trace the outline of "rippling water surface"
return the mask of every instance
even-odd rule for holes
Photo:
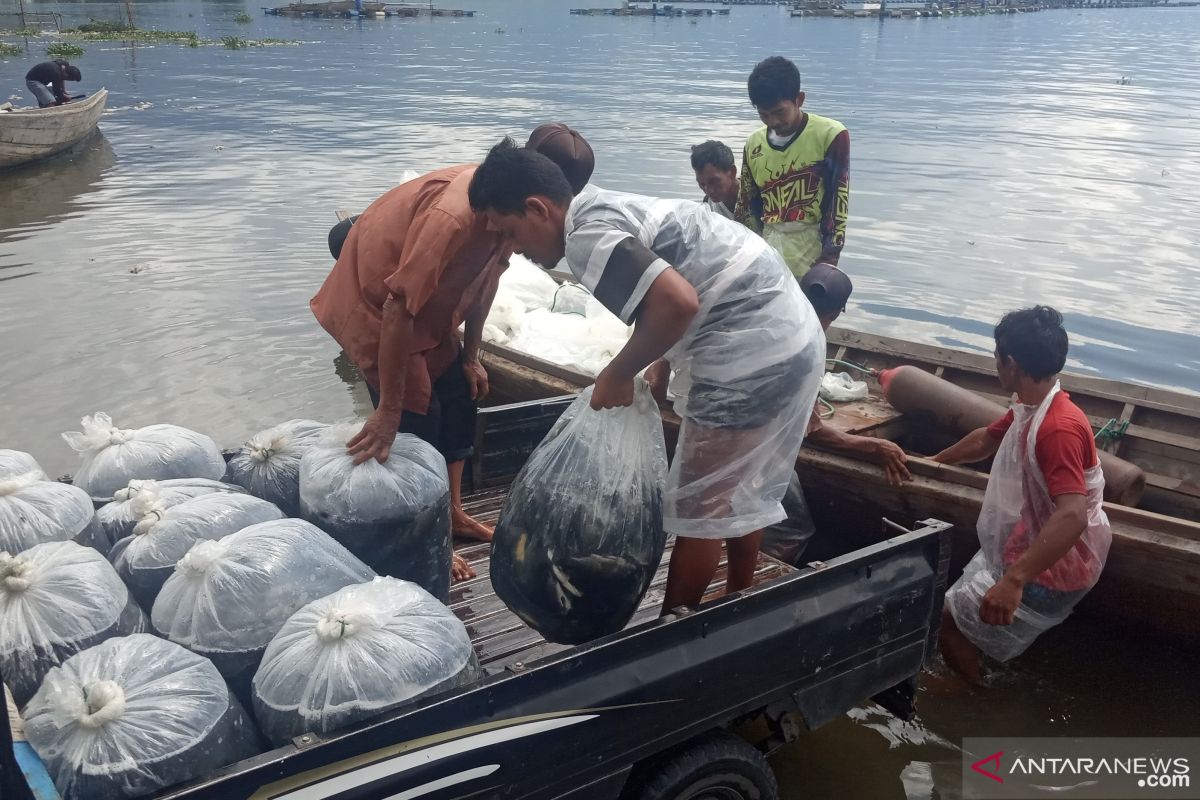
[[[695,21],[570,17],[566,8],[601,0],[453,0],[483,12],[473,19],[330,21],[263,17],[255,3],[178,1],[134,4],[139,26],[298,40],[299,46],[243,50],[94,42],[79,59],[87,91],[106,85],[111,92],[102,137],[72,157],[0,176],[0,445],[32,451],[51,472],[69,471],[74,457],[57,437],[84,413],[104,409],[126,427],[167,420],[208,432],[228,447],[259,428],[289,417],[339,418],[364,409],[353,375],[305,305],[330,267],[324,239],[336,208],[361,209],[405,171],[476,160],[504,133],[521,137],[541,121],[565,119],[585,133],[598,150],[597,184],[662,196],[698,197],[688,163],[689,145],[715,136],[739,148],[757,122],[744,94],[747,72],[761,57],[782,52],[800,63],[811,110],[843,120],[853,132],[851,218],[843,264],[858,287],[845,325],[930,342],[990,352],[990,327],[1004,310],[1035,302],[1050,302],[1066,312],[1073,340],[1072,369],[1200,392],[1197,240],[1200,236],[1200,10],[1061,11],[999,17],[883,21],[790,19],[781,7],[735,8],[730,16]],[[1043,732],[1070,713],[1089,721],[1070,730],[1087,733],[1130,718],[1129,705],[1162,713],[1141,727],[1178,732],[1178,697],[1160,690],[1090,723],[1107,687],[1060,676],[1095,663],[1080,644],[1104,635],[1099,622],[1048,645],[1037,673],[982,699],[938,687],[927,724],[955,742],[978,718]],[[777,763],[793,796],[839,796],[838,786],[861,785],[850,797],[902,797],[901,771],[917,793],[957,756],[930,740],[889,749],[864,718],[791,750]],[[24,98],[23,74],[45,52],[34,42],[26,56],[0,61],[0,98]],[[1126,685],[1170,686],[1185,662],[1160,649],[1159,667],[1123,677]],[[70,24],[119,16],[114,3],[57,4]],[[249,26],[233,22],[242,9],[255,17]]]

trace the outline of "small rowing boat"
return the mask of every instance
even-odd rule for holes
[[[87,98],[64,105],[45,108],[27,108],[0,112],[0,169],[9,168],[57,154],[84,140],[95,132],[105,108],[108,90],[102,88]]]

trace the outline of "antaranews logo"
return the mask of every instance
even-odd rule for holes
[[[1100,800],[1139,800],[1143,798],[1161,798],[1165,800],[1200,800],[1200,784],[1193,786],[1192,765],[1200,765],[1200,738],[1093,738],[1089,739],[1023,738],[991,739],[964,739],[963,774],[963,798],[988,798],[1020,800],[1024,798],[1062,797],[1065,791],[1073,798],[1096,798]]]

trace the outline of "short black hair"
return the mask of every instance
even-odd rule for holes
[[[793,62],[781,56],[771,56],[755,66],[748,80],[748,92],[751,103],[758,108],[768,108],[784,100],[793,100],[800,94],[801,78],[799,70]]]
[[[1060,372],[1065,365],[1068,348],[1068,336],[1064,327],[1062,314],[1050,306],[1040,305],[1007,313],[995,327],[994,334],[997,355],[1003,358],[1011,357],[1026,374],[1036,381],[1044,380]]]
[[[79,68],[73,65],[69,65],[65,67],[66,78],[74,82],[77,82],[82,80],[81,72]]]
[[[691,163],[693,170],[699,172],[706,166],[710,164],[719,170],[729,170],[735,168],[734,156],[730,148],[721,141],[709,140],[698,145],[694,145],[691,150]]]
[[[472,209],[477,212],[492,210],[506,214],[524,214],[525,202],[530,196],[543,195],[559,205],[569,205],[574,195],[573,189],[560,167],[547,157],[533,150],[519,147],[511,138],[507,137],[491,149],[486,159],[477,167],[469,187],[469,199]]]

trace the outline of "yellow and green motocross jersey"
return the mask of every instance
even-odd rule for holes
[[[848,210],[849,172],[849,133],[840,122],[814,114],[806,114],[801,128],[784,147],[770,143],[765,125],[749,137],[744,152],[736,217],[739,221],[762,234],[784,257],[794,275],[800,278],[817,259],[836,264],[844,243]]]

